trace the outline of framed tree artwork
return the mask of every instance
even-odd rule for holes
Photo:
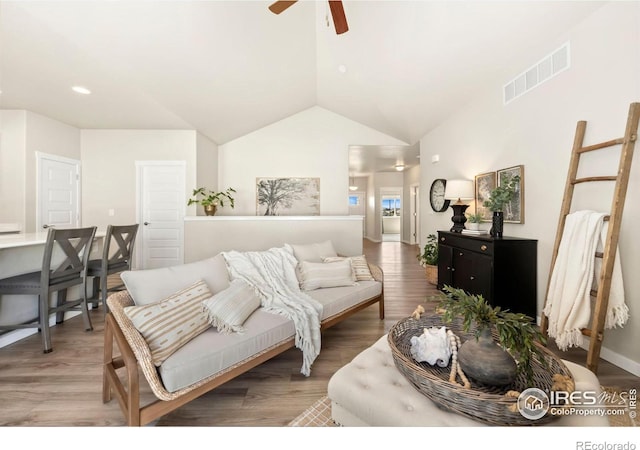
[[[270,216],[297,216],[320,215],[320,178],[257,178],[256,183],[257,215]]]
[[[492,190],[496,187],[496,172],[489,172],[475,176],[475,206],[476,214],[480,214],[482,217],[482,222],[491,222],[492,218],[492,211],[485,207],[484,206],[484,201],[488,199]]]
[[[504,223],[513,223],[524,224],[524,165],[519,165],[497,171],[497,184],[498,186],[502,185],[515,176],[519,176],[519,181],[516,185],[515,195],[511,201],[504,206]]]

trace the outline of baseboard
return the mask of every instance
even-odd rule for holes
[[[627,371],[636,376],[640,376],[640,362],[631,359],[603,346],[602,345],[600,353],[600,358],[622,369]],[[587,351],[589,350],[590,342],[590,338],[583,335],[583,344],[579,347]],[[537,315],[536,319],[539,326],[541,322],[541,317]],[[586,358],[584,363],[586,367]]]
[[[38,333],[38,328],[31,328],[19,329],[0,335],[0,348],[2,348],[19,341],[25,338],[33,335]],[[65,317],[64,320],[67,320],[82,313],[79,311],[71,311],[65,313]],[[55,315],[52,315],[49,320],[49,326],[53,328],[56,324],[56,320]]]
[[[618,367],[627,371],[636,376],[640,376],[640,363],[607,348],[603,346],[600,351],[600,357]],[[584,337],[583,343],[580,347],[587,351],[588,351],[590,343],[590,337]]]

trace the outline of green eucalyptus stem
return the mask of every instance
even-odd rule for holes
[[[532,358],[537,358],[544,366],[548,365],[544,354],[538,345],[546,345],[546,338],[533,321],[531,317],[521,313],[512,313],[507,310],[502,311],[500,307],[492,308],[484,299],[482,295],[472,295],[461,289],[457,289],[450,286],[444,286],[439,307],[444,310],[443,317],[443,323],[449,323],[458,316],[462,319],[463,331],[468,332],[474,323],[476,327],[474,333],[476,340],[483,329],[495,327],[498,335],[498,340],[501,347],[509,352],[516,362],[518,373],[523,373],[528,383],[533,384]]]
[[[512,177],[505,177],[505,180],[503,184],[495,188],[491,191],[488,199],[484,201],[483,205],[492,211],[503,211],[505,205],[509,203],[513,199],[521,177],[517,175]]]

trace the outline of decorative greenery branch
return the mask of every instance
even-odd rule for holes
[[[208,206],[212,205],[224,207],[225,205],[225,201],[228,201],[231,208],[234,208],[234,198],[231,194],[236,192],[233,188],[229,188],[225,191],[217,192],[202,187],[193,190],[192,197],[188,201],[188,206],[194,204],[199,204],[203,206]]]
[[[546,338],[535,324],[532,318],[521,313],[513,313],[506,310],[502,311],[500,307],[492,308],[484,299],[482,295],[471,295],[461,289],[444,286],[439,307],[444,310],[443,317],[443,323],[449,323],[456,317],[462,318],[464,331],[467,332],[471,329],[471,325],[475,323],[476,327],[474,334],[477,340],[484,328],[496,327],[500,346],[509,352],[517,363],[518,373],[524,373],[528,383],[533,383],[533,371],[531,364],[534,355],[544,365],[548,364],[544,354],[537,344],[546,345]]]

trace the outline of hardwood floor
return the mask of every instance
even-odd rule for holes
[[[326,392],[327,383],[333,374],[361,351],[372,344],[400,319],[408,316],[420,303],[430,312],[436,303],[425,301],[438,292],[425,281],[424,269],[417,262],[418,247],[395,242],[372,243],[364,240],[364,249],[368,260],[379,265],[384,270],[386,318],[383,322],[378,319],[378,304],[374,305],[324,332],[322,339],[322,351],[313,365],[311,376],[307,378],[300,374],[301,354],[295,347],[158,420],[156,426],[248,426],[261,427],[284,426]],[[91,311],[94,328],[93,332],[84,332],[80,316],[51,329],[54,352],[43,355],[39,334],[29,337],[0,350],[0,426],[119,426],[125,424],[116,399],[104,405],[101,400],[103,331],[104,327],[103,312],[102,308]],[[638,387],[640,379],[602,360],[598,374],[602,384],[623,388]],[[565,359],[584,365],[587,353],[580,349],[560,354]],[[142,398],[152,399],[150,391],[143,382]]]

